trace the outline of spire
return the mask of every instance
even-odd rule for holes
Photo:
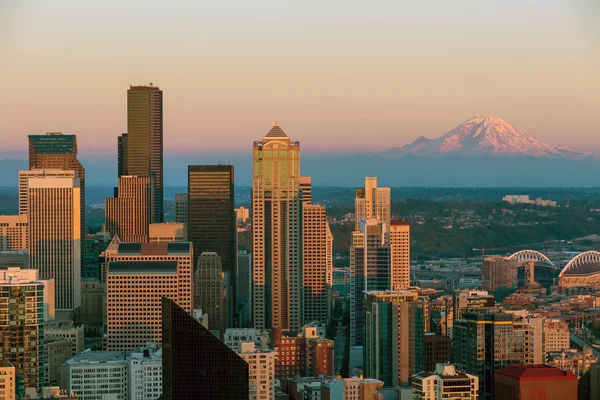
[[[279,120],[275,120],[274,122],[274,126],[278,127],[279,126],[278,121]]]
[[[288,138],[287,136],[279,126],[277,119],[275,122],[274,120],[274,124],[270,131],[269,131],[265,137],[266,138]]]

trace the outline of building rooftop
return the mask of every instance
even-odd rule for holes
[[[139,261],[141,262],[131,261],[110,261],[108,269],[108,274],[177,274],[177,262],[173,261],[147,262]]]
[[[277,120],[276,122],[275,120],[274,125],[264,138],[287,138],[287,136],[284,132],[279,126]]]
[[[563,371],[562,369],[543,364],[517,364],[495,371],[498,374],[520,379],[541,378],[564,379],[579,379],[571,373],[573,372]]]
[[[390,225],[395,226],[403,226],[410,225],[410,224],[404,221],[400,220],[391,220],[390,223]]]
[[[86,364],[109,363],[115,363],[124,362],[128,353],[119,351],[92,351],[88,349],[73,357],[65,362],[65,364],[70,365]]]
[[[191,253],[191,243],[189,242],[152,243],[130,243],[120,242],[118,245],[118,255],[185,255]]]

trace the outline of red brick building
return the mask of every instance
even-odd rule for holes
[[[495,383],[494,388],[495,395],[494,400],[577,400],[577,396],[578,378],[570,372],[565,372],[559,368],[539,364],[541,365],[513,365],[494,372]]]
[[[436,364],[441,363],[448,363],[451,359],[451,338],[446,336],[439,336],[434,333],[426,332],[424,338],[424,347],[425,351],[424,364],[426,372],[433,372],[436,368]]]
[[[301,334],[287,336],[282,330],[277,328],[273,329],[273,340],[275,351],[277,351],[275,366],[275,377],[282,380],[289,378],[311,376],[315,377],[320,375],[329,376],[334,375],[334,344],[332,340],[322,338],[316,335],[316,328],[309,326],[305,326]]]

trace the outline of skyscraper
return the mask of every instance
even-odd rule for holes
[[[148,242],[149,226],[152,217],[150,205],[152,201],[151,196],[151,178],[147,177],[131,176],[124,175],[118,178],[118,188],[115,188],[115,197],[105,199],[105,230],[112,236],[117,235],[123,242]]]
[[[77,140],[75,135],[67,135],[57,132],[52,132],[45,135],[29,135],[29,169],[57,169],[67,171],[77,171],[77,177],[79,181],[80,194],[79,207],[80,216],[79,219],[81,226],[80,231],[81,235],[85,235],[86,231],[85,216],[85,169],[77,158]]]
[[[237,235],[234,205],[234,167],[230,165],[189,165],[188,170],[188,238],[193,244],[196,261],[202,252],[216,252],[221,259],[222,268],[230,277],[235,278],[237,251],[236,239]]]
[[[116,251],[109,248],[106,253],[108,268],[106,279],[107,301],[107,350],[130,350],[145,345],[148,341],[161,341],[161,298],[166,297],[176,302],[187,312],[191,312],[193,305],[192,246],[189,242],[176,242],[174,243],[119,243]]]
[[[298,332],[302,325],[302,291],[301,252],[302,248],[301,217],[302,198],[299,186],[300,168],[300,143],[292,141],[276,123],[262,140],[254,142],[253,149],[252,220],[254,281],[253,309],[254,327],[259,329],[282,328]]]
[[[16,251],[28,249],[28,219],[26,214],[22,214],[18,215],[0,215],[0,252],[5,251]]]
[[[175,399],[180,400],[211,400],[216,399],[245,400],[249,399],[249,368],[248,363],[215,336],[199,322],[173,301],[167,298],[162,299],[162,334],[163,352],[162,357],[163,365],[162,369],[163,379],[162,399],[167,400]]]
[[[208,314],[208,328],[212,331],[218,331],[221,338],[225,330],[227,321],[224,287],[224,275],[222,268],[221,259],[217,253],[213,252],[203,252],[198,259],[198,261],[194,275],[194,308],[199,309]]]
[[[129,175],[133,175],[141,177],[150,177],[153,191],[151,205],[151,223],[163,222],[163,91],[151,84],[147,86],[131,86],[127,93],[128,107],[128,129],[125,144],[121,138],[121,148],[126,149],[126,153],[123,157],[122,169]]]
[[[373,219],[380,223],[385,223],[389,226],[391,218],[391,196],[390,188],[377,188],[377,177],[365,177],[365,188],[356,188],[355,207],[355,231],[359,231],[360,221],[362,218]]]
[[[80,195],[79,180],[76,176],[76,172],[71,171],[73,177],[67,178],[57,178],[49,176],[28,179],[28,194],[27,201],[29,225],[29,244],[30,268],[38,270],[40,279],[55,279],[56,289],[55,294],[57,315],[66,319],[70,312],[81,305],[81,250]]]
[[[366,292],[365,314],[364,359],[363,365],[365,377],[382,380],[386,387],[408,386],[412,376],[424,369],[424,344],[425,310],[426,304],[425,300],[420,298],[417,291],[386,291],[384,292]]]
[[[118,177],[129,174],[127,172],[127,147],[128,149],[127,142],[128,144],[127,137],[128,137],[126,133],[124,133],[118,137]]]
[[[175,222],[180,223],[187,224],[188,220],[188,193],[181,193],[179,194],[175,194]]]
[[[398,220],[391,220],[390,223],[387,241],[390,249],[391,277],[391,290],[406,290],[410,285],[410,225],[404,221]]]

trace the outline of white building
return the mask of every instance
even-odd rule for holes
[[[89,349],[65,362],[64,367],[64,388],[69,392],[73,392],[78,396],[80,400],[104,400],[108,398],[113,399],[124,400],[128,399],[127,370],[127,361],[125,352],[117,351],[99,351],[93,352]]]
[[[127,358],[128,376],[129,396],[128,400],[139,400],[158,399],[162,393],[162,349],[157,343],[148,343],[147,345],[134,351]]]
[[[454,365],[450,364],[437,364],[435,373],[422,372],[412,376],[412,383],[414,400],[478,400],[478,379],[476,376],[456,371]]]
[[[224,343],[229,347],[233,349],[239,348],[242,342],[253,342],[256,349],[267,349],[269,340],[269,332],[265,330],[260,330],[253,328],[229,328],[225,330],[224,339]]]
[[[249,400],[270,400],[275,398],[275,359],[277,352],[273,350],[257,350],[253,342],[245,342],[240,344],[239,349],[234,349],[249,365]]]

